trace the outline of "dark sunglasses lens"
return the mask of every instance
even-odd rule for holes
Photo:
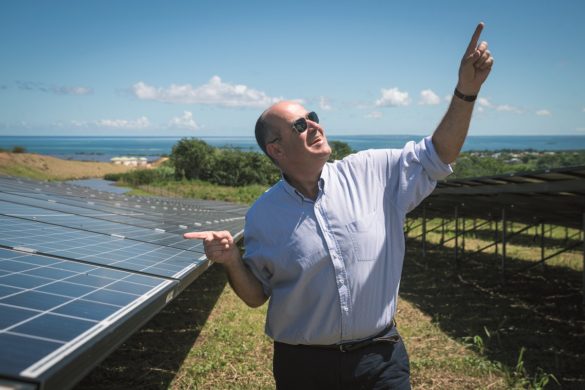
[[[307,130],[307,126],[308,126],[307,122],[305,118],[301,118],[297,120],[293,123],[293,125],[294,129],[299,133],[301,133]]]
[[[318,123],[319,123],[319,118],[316,112],[310,112],[307,116],[307,118],[313,122]]]

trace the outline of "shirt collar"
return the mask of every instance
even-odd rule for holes
[[[292,197],[299,200],[302,203],[305,199],[306,201],[315,202],[311,199],[307,198],[299,191],[293,186],[289,183],[285,176],[281,172],[281,180],[283,184],[284,190]],[[325,194],[325,178],[328,177],[329,169],[328,163],[326,163],[323,168],[318,182],[319,194]]]

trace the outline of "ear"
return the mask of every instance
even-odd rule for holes
[[[273,142],[267,145],[266,146],[267,152],[270,157],[275,160],[278,161],[280,160],[284,152],[281,146],[278,142]]]

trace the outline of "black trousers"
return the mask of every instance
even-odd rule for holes
[[[410,381],[409,359],[402,339],[398,337],[395,343],[384,342],[371,345],[351,352],[292,345],[276,342],[274,344],[273,372],[278,390],[297,389],[305,390],[314,389],[324,390],[331,389],[386,389],[411,390]],[[390,334],[398,333],[394,327]]]

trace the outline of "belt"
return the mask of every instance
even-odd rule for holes
[[[387,327],[377,334],[369,338],[356,341],[344,342],[336,344],[324,345],[296,345],[299,347],[306,347],[311,348],[335,350],[343,352],[350,352],[379,343],[389,343],[394,344],[398,342],[400,338],[399,334],[387,335],[388,332],[394,328],[396,324],[394,319]]]

